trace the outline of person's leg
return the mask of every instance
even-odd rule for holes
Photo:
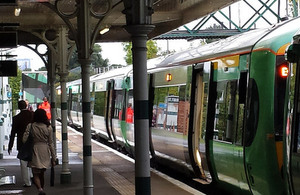
[[[31,186],[31,182],[30,175],[31,170],[30,170],[28,166],[27,168],[28,163],[27,161],[20,160],[21,173],[22,177],[23,180],[25,185],[27,186]]]
[[[40,178],[41,188],[44,189],[44,172],[46,171],[42,170],[40,174]]]
[[[33,176],[34,183],[36,186],[39,192],[39,195],[43,195],[45,194],[43,190],[44,180],[44,178],[41,179],[41,176],[45,177],[44,176],[44,171],[42,169],[32,168]]]
[[[42,189],[40,179],[40,170],[35,168],[32,168],[33,173],[33,177],[34,183],[36,186],[38,190]]]

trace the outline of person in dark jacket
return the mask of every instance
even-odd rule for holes
[[[27,105],[25,101],[21,99],[18,103],[18,107],[21,111],[20,113],[13,117],[12,122],[12,126],[9,143],[8,148],[8,152],[10,155],[14,144],[14,140],[17,133],[17,150],[19,151],[23,144],[22,140],[24,132],[25,132],[27,125],[33,121],[33,112],[26,109]],[[27,167],[28,163],[27,161],[20,160],[21,172],[24,183],[23,187],[30,187],[31,185],[31,181],[32,173],[31,168]]]

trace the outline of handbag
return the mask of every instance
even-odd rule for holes
[[[18,153],[17,158],[18,158],[25,161],[30,161],[32,160],[33,146],[34,145],[33,140],[32,131],[31,133],[32,129],[32,123],[31,125],[27,141],[24,143],[23,144],[21,148]]]

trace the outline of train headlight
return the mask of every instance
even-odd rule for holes
[[[165,80],[169,82],[172,80],[172,74],[168,73],[167,75],[166,73],[166,77]]]

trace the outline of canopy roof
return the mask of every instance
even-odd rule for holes
[[[35,36],[31,36],[32,33],[48,32],[48,36],[52,37],[49,30],[55,30],[62,26],[66,26],[66,20],[75,29],[77,28],[76,9],[76,0],[62,0],[58,1],[52,0],[15,0],[15,4],[8,4],[3,2],[12,2],[9,0],[1,0],[0,5],[0,27],[2,30],[13,29],[17,29],[19,32],[19,44],[37,43],[38,41]],[[238,0],[153,0],[153,6],[154,12],[152,16],[152,23],[157,27],[149,34],[149,38],[153,38],[160,35],[177,28],[183,25],[224,7]],[[91,29],[102,29],[105,27],[109,27],[110,31],[102,35],[98,34],[96,38],[97,42],[128,41],[130,40],[130,35],[124,30],[123,26],[126,25],[126,17],[122,12],[124,9],[124,3],[120,0],[91,0]],[[20,16],[15,16],[15,8],[21,8]]]

